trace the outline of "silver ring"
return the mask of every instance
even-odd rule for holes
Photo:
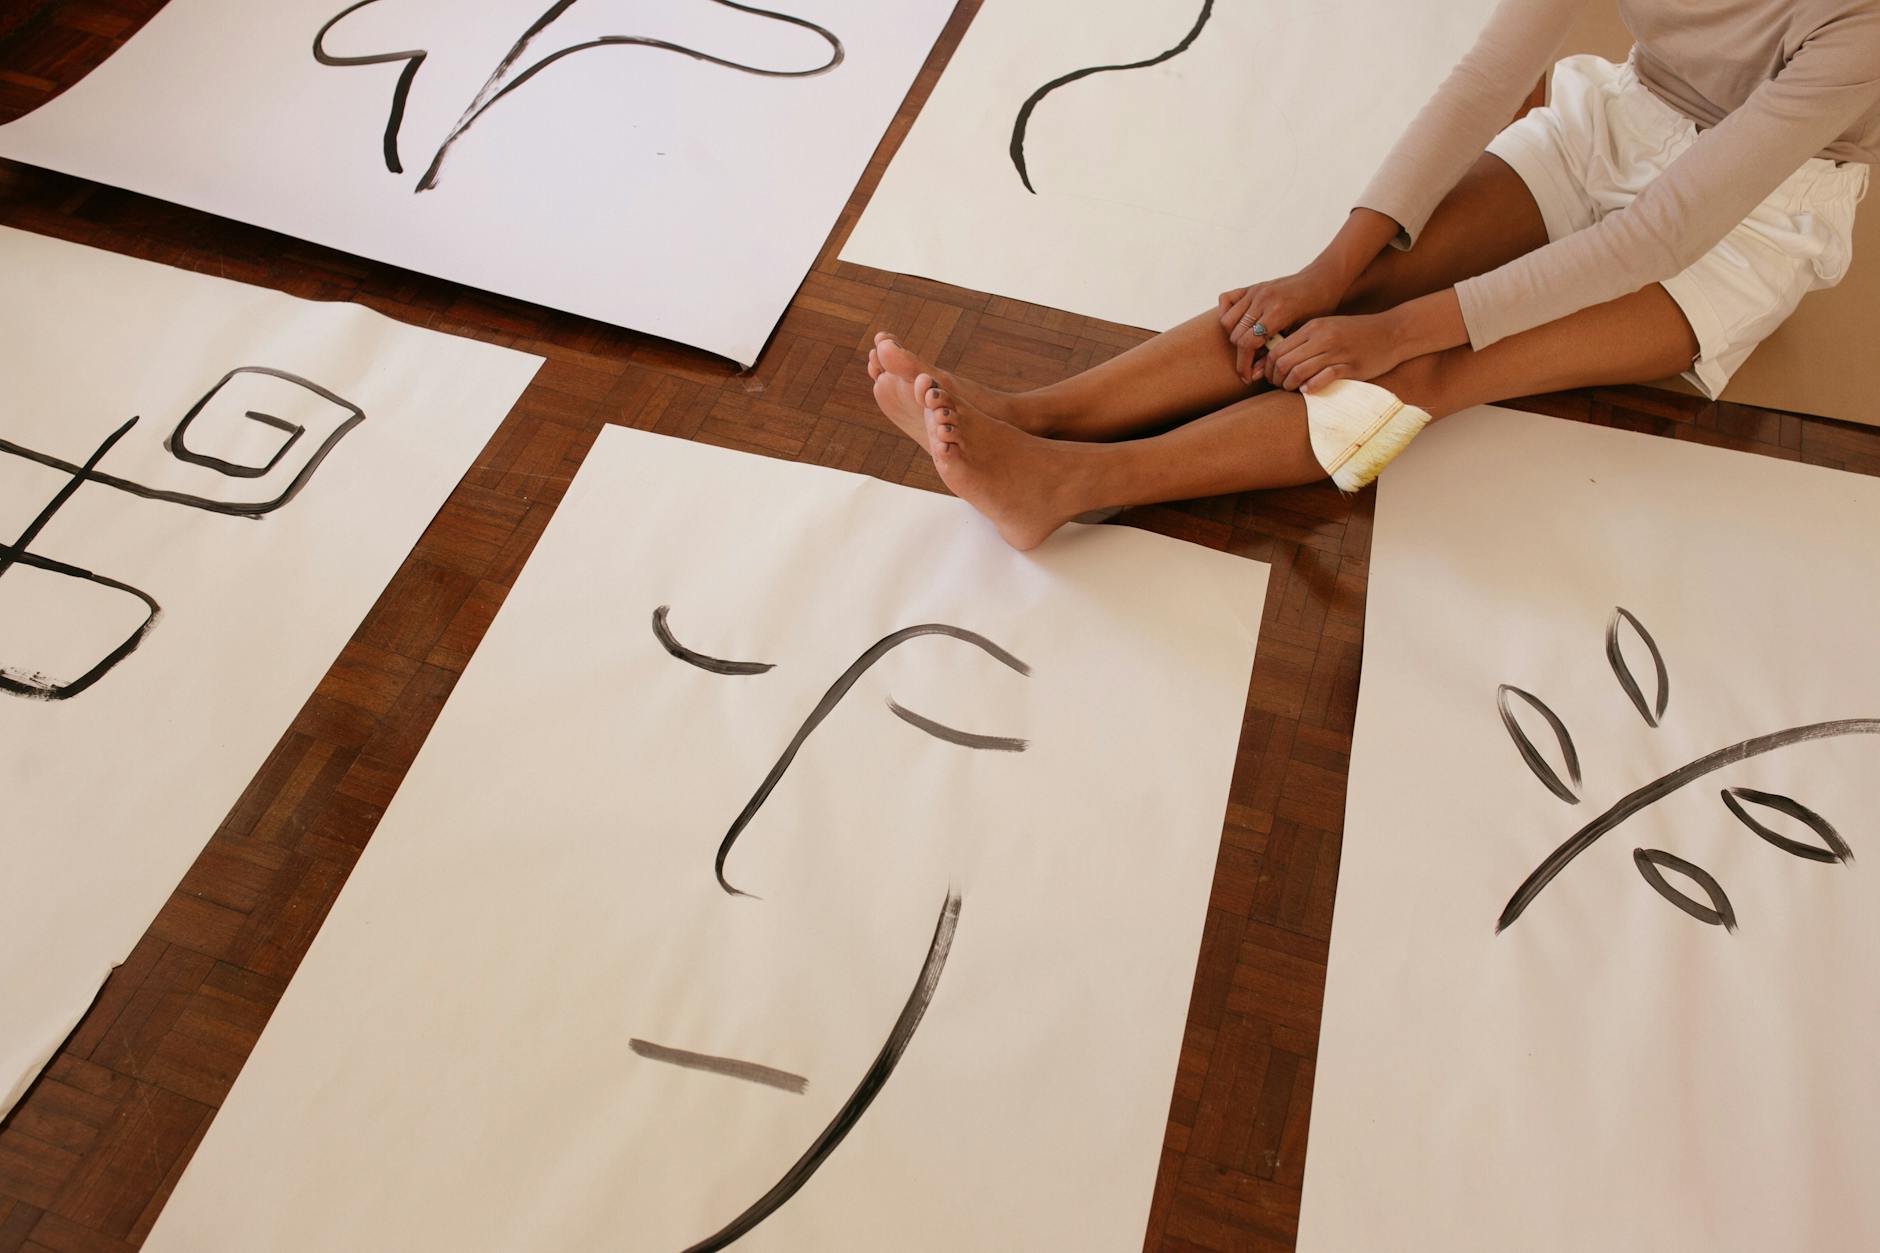
[[[1269,337],[1269,332],[1262,322],[1257,320],[1252,323],[1250,329],[1251,333],[1256,336],[1265,339]]]

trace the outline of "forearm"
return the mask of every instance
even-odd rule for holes
[[[1403,303],[1380,315],[1387,320],[1393,340],[1404,350],[1404,359],[1425,355],[1469,343],[1470,337],[1456,289],[1450,287]]]
[[[1323,276],[1341,295],[1350,289],[1361,273],[1389,244],[1399,231],[1399,224],[1387,215],[1367,208],[1357,208],[1352,211],[1334,237],[1307,268]]]

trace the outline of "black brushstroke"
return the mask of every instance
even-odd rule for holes
[[[1661,653],[1654,639],[1635,615],[1622,607],[1617,607],[1609,624],[1606,639],[1606,654],[1612,668],[1627,696],[1650,727],[1656,728],[1668,705],[1668,672]],[[1654,703],[1648,704],[1638,682],[1625,661],[1620,647],[1619,628],[1622,621],[1629,624],[1649,650],[1656,671],[1656,693]]]
[[[1633,855],[1635,865],[1642,877],[1665,899],[1690,916],[1711,925],[1723,925],[1727,931],[1735,932],[1737,919],[1726,893],[1714,877],[1697,865],[1663,850],[1636,848]],[[1710,899],[1710,905],[1706,906],[1670,884],[1663,875],[1661,867],[1676,871],[1690,879],[1705,891]]]
[[[1498,934],[1514,923],[1538,894],[1562,869],[1603,835],[1636,814],[1698,778],[1722,768],[1797,743],[1856,734],[1880,734],[1880,719],[1849,719],[1798,726],[1747,740],[1712,752],[1628,794],[1561,844],[1527,877],[1507,903],[1495,927]]]
[[[1851,848],[1830,823],[1819,814],[1789,797],[1745,788],[1732,788],[1722,790],[1721,796],[1727,808],[1749,829],[1772,845],[1796,856],[1824,863],[1844,863],[1852,860]],[[1752,816],[1740,802],[1747,801],[1780,812],[1805,824],[1824,842],[1821,847],[1787,838]]]
[[[879,1054],[833,1120],[773,1187],[721,1230],[687,1248],[683,1253],[716,1253],[750,1232],[798,1192],[858,1122],[894,1072],[934,996],[952,944],[962,904],[960,895],[950,890],[942,906],[927,957],[905,1005]]]
[[[775,668],[773,663],[735,662],[713,658],[686,648],[675,639],[667,625],[669,606],[661,605],[654,610],[652,622],[653,631],[660,644],[672,656],[701,669],[721,675],[753,675],[765,673]]]
[[[635,1054],[648,1060],[736,1079],[800,1095],[806,1092],[808,1085],[806,1077],[772,1067],[739,1059],[684,1050],[635,1038],[629,1040],[629,1048]]]
[[[17,564],[97,584],[133,596],[145,605],[147,612],[144,622],[106,657],[78,678],[60,685],[36,675],[0,668],[0,691],[36,699],[63,700],[84,692],[135,650],[161,614],[160,605],[146,593],[127,584],[98,575],[78,567],[40,557],[27,551],[31,543],[87,480],[93,478],[96,465],[139,420],[135,416],[111,433],[82,466],[73,468],[69,479],[11,545],[0,545],[0,578]]]
[[[557,0],[519,38],[442,142],[414,190],[418,194],[434,188],[449,150],[484,114],[550,66],[570,56],[602,47],[643,47],[682,55],[701,62],[765,78],[807,78],[827,73],[841,64],[847,54],[840,39],[831,31],[806,19],[730,0],[709,0],[724,7],[809,30],[826,40],[832,52],[826,63],[808,70],[775,70],[728,60],[688,46],[641,36],[605,36],[560,49],[536,62],[511,81],[497,87],[522,56],[532,41],[578,0]]]
[[[177,451],[184,431],[218,390],[239,373],[260,373],[297,384],[351,414],[339,424],[277,497],[263,502],[226,502],[179,492],[162,490],[111,475],[92,472],[85,475],[86,480],[143,498],[234,516],[257,518],[279,509],[297,495],[344,436],[366,418],[362,409],[323,387],[297,375],[267,367],[249,366],[230,371],[200,400],[193,405],[170,438],[171,451],[184,460],[220,470],[217,460]],[[62,459],[0,439],[0,453],[11,454],[68,474],[80,473],[82,468]]]
[[[162,444],[173,457],[234,479],[258,478],[274,470],[305,433],[305,428],[269,414],[246,410],[246,418],[289,433],[287,439],[263,467],[241,465],[188,449],[187,430],[224,386],[239,374],[252,373],[275,377],[300,387],[348,413],[278,496],[267,502],[232,503],[155,488],[98,471],[97,466],[112,447],[141,420],[135,416],[114,431],[81,466],[0,438],[0,451],[69,475],[68,481],[14,543],[0,546],[0,576],[16,564],[91,583],[135,597],[144,604],[147,613],[142,625],[83,676],[61,685],[34,671],[0,667],[0,692],[40,700],[63,700],[84,692],[132,653],[156,623],[162,611],[155,599],[141,589],[82,568],[26,551],[53,516],[87,482],[145,498],[227,515],[258,518],[281,507],[297,495],[340,440],[366,417],[361,408],[303,377],[270,367],[246,366],[230,370],[189,409]]]
[[[324,41],[329,31],[347,16],[379,0],[359,0],[328,20],[314,36],[312,55],[322,65],[337,67],[376,65],[401,61],[406,62],[394,88],[391,106],[383,136],[383,156],[388,172],[402,175],[403,169],[398,146],[399,135],[413,81],[429,51],[418,49],[351,57],[335,56],[325,51]]]
[[[887,703],[891,711],[905,722],[941,740],[972,749],[1011,752],[1024,752],[1030,744],[1027,739],[979,734],[952,728],[907,709],[890,698]]]
[[[1054,90],[1095,74],[1149,68],[1166,62],[1187,50],[1199,36],[1211,17],[1214,0],[1204,0],[1199,15],[1194,25],[1178,44],[1150,59],[1126,64],[1086,67],[1051,80],[1028,97],[1017,114],[1009,146],[1010,157],[1027,191],[1037,194],[1029,178],[1025,149],[1025,137],[1031,115],[1039,103]]]
[[[985,637],[962,628],[938,623],[909,627],[892,633],[864,651],[828,689],[722,839],[715,860],[715,873],[722,890],[733,895],[749,895],[729,885],[723,869],[731,848],[789,768],[806,739],[837,706],[868,669],[898,646],[921,636],[942,635],[970,643],[1021,675],[1030,675],[1030,666]]]
[[[1539,698],[1521,688],[1503,684],[1498,686],[1497,703],[1502,722],[1528,767],[1553,794],[1570,804],[1580,803],[1577,791],[1582,785],[1580,762],[1572,739],[1562,720]],[[1513,714],[1509,701],[1510,696],[1519,697],[1543,716],[1555,736],[1571,780],[1571,786],[1561,778],[1532,742]]]

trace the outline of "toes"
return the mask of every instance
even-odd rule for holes
[[[876,350],[883,367],[889,371],[911,380],[923,369],[922,362],[890,335],[884,333],[876,339]]]
[[[931,374],[922,371],[914,380],[914,393],[919,402],[925,406],[932,407],[930,396],[937,391],[937,385]]]
[[[868,372],[871,380],[878,380],[882,375],[884,368],[881,364],[875,350],[871,349],[868,356]]]
[[[935,446],[954,447],[959,443],[959,432],[954,410],[943,408],[929,410],[930,417],[929,428]]]

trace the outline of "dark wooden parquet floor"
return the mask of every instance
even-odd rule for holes
[[[963,0],[758,366],[747,372],[699,352],[443,282],[109,188],[0,161],[0,223],[316,299],[357,301],[414,324],[541,353],[549,362],[443,509],[149,929],[29,1094],[0,1128],[0,1252],[118,1253],[140,1245],[587,449],[604,423],[616,423],[940,490],[931,466],[874,411],[863,367],[872,332],[890,327],[940,363],[1010,386],[1048,383],[1128,348],[1143,333],[1062,312],[836,261],[839,245],[978,6]],[[1373,504],[1323,486],[1136,510],[1119,521],[1272,563],[1272,579],[1145,1248],[1153,1250],[1290,1250],[1294,1245],[1359,669]],[[1880,475],[1880,431],[1633,388],[1549,395],[1522,404],[1558,415]],[[0,121],[27,112],[84,75],[141,25],[162,0],[8,0],[0,6]],[[0,277],[0,299],[31,299]]]

